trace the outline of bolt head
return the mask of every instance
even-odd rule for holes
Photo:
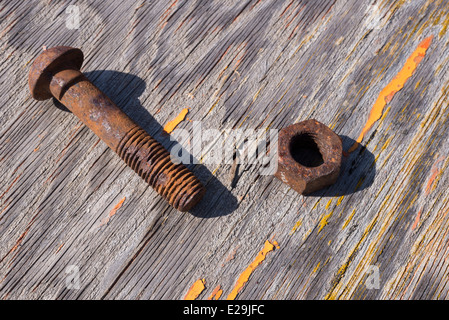
[[[342,158],[342,142],[339,136],[326,126],[318,121],[311,119],[286,127],[280,131],[278,141],[278,168],[275,176],[299,193],[306,194],[313,192],[335,183],[339,175]]]
[[[53,74],[65,69],[71,69],[80,70],[84,59],[82,51],[80,49],[64,46],[59,46],[50,48],[41,53],[35,60],[32,65],[29,74],[29,87],[32,97],[37,100],[45,100],[52,97],[49,87]]]

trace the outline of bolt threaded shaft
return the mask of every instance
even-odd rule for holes
[[[203,186],[190,170],[189,170],[182,164],[175,164],[171,161],[169,153],[164,147],[141,128],[137,126],[130,130],[118,146],[116,152],[125,162],[131,168],[163,197],[175,208],[181,211],[185,211],[189,210],[192,204],[196,203],[195,199],[203,196],[205,190]]]

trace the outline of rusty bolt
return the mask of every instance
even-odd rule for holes
[[[173,164],[167,150],[133,121],[122,111],[102,92],[95,86],[79,71],[83,62],[83,54],[81,50],[69,47],[60,46],[48,49],[38,56],[32,65],[29,75],[29,86],[32,96],[37,100],[44,100],[53,97],[61,102],[115,152],[136,172],[176,209],[180,211],[189,211],[204,195],[205,189],[198,179],[183,164]]]
[[[315,120],[308,120],[291,125],[281,130],[278,139],[278,168],[275,176],[300,194],[308,194],[335,183],[339,175],[342,157],[342,143],[340,137],[325,125]]]

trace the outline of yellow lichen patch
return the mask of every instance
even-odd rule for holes
[[[354,192],[358,190],[360,188],[364,181],[366,177],[361,177],[358,182],[354,190]]]
[[[208,113],[210,113],[216,106],[220,100],[221,98],[221,96],[219,97],[218,98],[209,110]]]
[[[294,234],[299,227],[301,226],[302,222],[302,220],[300,220],[296,222],[294,226],[291,230],[289,234],[290,235]]]
[[[418,80],[416,84],[414,89],[417,90],[420,84],[421,84],[421,80],[422,79]]]
[[[390,136],[385,142],[383,146],[381,147],[381,151],[385,150],[389,145],[390,144],[393,137],[394,136]]]
[[[320,262],[318,262],[318,263],[315,268],[314,267],[313,273],[316,273],[319,268],[320,264]]]
[[[324,216],[321,220],[319,224],[319,228],[318,233],[324,228],[324,226],[328,224],[328,219],[332,216],[333,212],[332,210],[330,213]]]
[[[265,260],[267,253],[275,249],[275,245],[270,242],[271,241],[266,240],[263,249],[259,253],[255,259],[243,272],[238,279],[233,289],[226,299],[229,300],[234,300],[239,292],[241,291],[248,280],[250,276],[257,266],[260,265],[263,260]]]
[[[184,298],[184,300],[195,300],[199,295],[205,288],[205,279],[199,279],[192,284],[194,285],[192,285]]]
[[[351,152],[355,150],[363,139],[365,135],[371,128],[375,122],[381,118],[384,108],[393,98],[395,94],[403,88],[406,82],[413,74],[415,70],[424,57],[432,41],[433,35],[424,39],[418,46],[415,51],[411,54],[402,68],[399,72],[387,85],[380,93],[374,105],[371,110],[367,121],[359,136],[353,146],[347,151]]]
[[[365,229],[361,237],[355,246],[354,246],[345,262],[341,266],[337,272],[337,278],[339,279],[325,297],[326,300],[333,300],[337,298],[339,290],[345,285],[339,280],[343,278],[350,264],[353,260],[356,253],[368,235],[372,230],[377,222],[379,217],[379,212],[382,212],[384,205],[389,202],[390,195],[388,195],[384,201],[377,215],[376,215]]]
[[[321,198],[319,199],[318,200],[313,207],[312,210],[316,209],[318,205],[321,200]]]
[[[189,111],[189,108],[184,108],[174,119],[168,122],[165,126],[163,130],[166,133],[171,133],[178,125],[178,124],[184,120],[186,116]]]
[[[347,218],[342,227],[342,230],[346,228],[349,223],[352,219],[356,211],[355,208],[353,211],[348,218]]]
[[[442,28],[440,32],[439,31],[439,36],[440,38],[444,36],[447,31],[449,23],[449,15],[446,15],[445,20],[440,24],[442,24]]]
[[[350,262],[346,262],[340,267],[337,273],[338,276],[341,277],[345,274],[347,267],[348,269],[349,263]],[[324,299],[327,300],[335,300],[337,296],[337,292],[335,291],[331,291],[326,295]]]
[[[311,233],[313,229],[309,229],[308,232],[307,230],[303,236],[302,241],[305,241],[307,238]]]
[[[341,204],[344,197],[345,196],[340,196],[337,201],[336,207],[337,206],[339,206]]]

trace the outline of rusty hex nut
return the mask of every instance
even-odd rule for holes
[[[299,193],[304,195],[318,190],[335,183],[340,173],[340,169],[342,158],[342,142],[339,136],[326,126],[318,121],[311,119],[288,126],[280,131],[278,139],[278,166],[275,176],[283,182]]]

